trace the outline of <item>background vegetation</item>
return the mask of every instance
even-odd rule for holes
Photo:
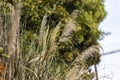
[[[100,59],[100,53],[98,40],[101,39],[102,31],[100,31],[98,27],[100,23],[103,19],[105,17],[106,13],[104,9],[104,1],[102,0],[46,0],[35,0],[37,1],[31,0],[1,0],[0,3],[0,56],[1,54],[0,66],[1,80],[90,80],[94,78],[94,72],[90,72],[90,71],[89,67],[98,63],[99,63]]]

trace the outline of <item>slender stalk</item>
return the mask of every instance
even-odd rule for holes
[[[97,66],[98,65],[94,64],[95,72],[96,80],[98,80],[98,75]]]

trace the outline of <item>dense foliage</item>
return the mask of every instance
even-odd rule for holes
[[[52,29],[58,24],[56,23],[62,22],[63,26],[62,29],[64,26],[66,22],[65,21],[69,19],[67,18],[72,18],[75,22],[76,26],[77,24],[76,31],[72,34],[75,34],[72,36],[72,40],[71,40],[74,46],[80,50],[80,52],[93,45],[97,45],[98,44],[97,40],[100,38],[101,32],[98,28],[99,24],[103,19],[104,18],[106,13],[105,12],[104,7],[103,0],[86,0],[88,1],[80,0],[56,0],[58,1],[50,0],[39,0],[35,1],[31,0],[23,0],[24,5],[23,9],[22,18],[21,20],[24,25],[26,30],[30,30],[38,32],[41,21],[43,16],[46,14],[48,15],[48,20],[47,24],[49,24],[51,30]],[[77,11],[78,11],[77,16],[78,17],[74,18],[70,16],[75,14],[76,13],[72,14],[72,12],[76,10]],[[67,50],[67,54],[70,51],[70,52],[72,51],[62,47],[66,50]],[[70,45],[66,43],[65,42],[66,46],[65,47]],[[60,51],[64,51],[60,53],[64,53],[65,51],[63,50]],[[65,45],[63,44],[62,44],[63,46]]]

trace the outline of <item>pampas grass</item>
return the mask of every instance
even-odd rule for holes
[[[7,51],[5,48],[5,50],[10,57],[4,60],[5,66],[5,71],[3,80],[85,80],[80,77],[85,74],[85,72],[89,66],[97,63],[100,57],[98,47],[92,46],[84,51],[80,53],[77,49],[73,49],[75,50],[71,51],[78,55],[77,56],[76,59],[72,62],[71,63],[67,63],[58,56],[59,54],[58,48],[59,43],[68,40],[72,47],[74,47],[72,41],[69,40],[69,38],[72,34],[72,32],[76,31],[76,26],[73,19],[71,18],[67,19],[67,21],[61,34],[61,36],[59,35],[61,26],[63,26],[62,22],[59,22],[56,26],[55,28],[50,30],[49,26],[47,23],[47,19],[48,15],[46,14],[44,15],[42,20],[41,23],[39,33],[36,33],[32,31],[27,30],[20,28],[20,19],[21,7],[22,9],[21,3],[16,3],[15,5],[9,4],[10,13],[12,13],[9,16],[10,19],[7,21],[5,22],[10,22],[6,25],[10,28],[7,30],[6,30],[8,34],[4,34],[7,35],[7,38],[5,38],[7,41]],[[0,21],[0,26],[2,23],[2,20],[0,16],[1,23]],[[0,39],[2,38],[1,36],[2,32],[0,35]],[[0,28],[0,30],[2,30],[1,25]],[[10,26],[7,25],[11,24],[10,25]]]

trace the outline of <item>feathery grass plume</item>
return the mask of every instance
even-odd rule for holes
[[[8,54],[13,55],[11,54],[15,52],[15,48],[16,42],[17,32],[19,28],[20,19],[20,15],[22,6],[21,3],[16,4],[15,6],[12,6],[10,3],[9,6],[11,11],[10,18],[10,28],[11,28],[8,34]]]
[[[92,46],[90,47],[81,53],[81,55],[80,55],[76,58],[74,62],[75,62],[75,65],[70,69],[66,75],[66,80],[79,80],[77,79],[81,80],[85,80],[81,78],[83,77],[83,75],[87,73],[85,71],[89,66],[99,63],[100,59],[100,49],[99,51],[100,46]],[[94,76],[93,75],[88,73],[87,75],[91,77],[91,80]]]
[[[70,18],[66,20],[68,21],[67,22],[63,30],[60,40],[60,42],[63,42],[69,39],[67,38],[71,36],[73,31],[75,31],[76,27],[76,25],[75,25],[73,20]]]
[[[94,64],[98,64],[100,61],[100,55],[101,57],[100,52],[100,46],[92,46],[90,47],[84,51],[82,53],[81,58],[84,62],[86,64],[86,68],[88,65],[88,67]]]
[[[43,43],[43,37],[45,36],[44,33],[45,32],[47,27],[49,26],[47,24],[48,20],[47,22],[48,15],[46,13],[43,17],[40,28],[39,33],[39,43],[38,41],[40,47]]]
[[[60,27],[61,23],[59,22],[57,26],[54,28],[50,34],[50,38],[49,47],[50,52],[56,47],[57,47],[56,39],[57,39],[58,34],[60,30]]]
[[[75,30],[76,32],[76,27],[77,27],[73,19],[75,19],[76,18],[78,14],[78,10],[73,10],[73,12],[71,14],[70,18],[69,18],[66,20],[66,24],[63,30],[60,40],[60,42],[63,42],[67,40],[68,38],[68,37],[72,36],[72,34]]]
[[[12,4],[9,4],[9,7],[11,11],[9,12],[11,12],[10,17],[10,29],[8,35],[8,43],[7,48],[8,46],[8,52],[6,53],[8,53],[10,57],[7,64],[7,69],[9,70],[6,70],[6,75],[5,73],[6,79],[11,80],[13,79],[13,75],[14,77],[17,73],[15,75],[15,73],[17,69],[15,69],[16,67],[15,66],[16,64],[14,60],[16,60],[17,56],[16,58],[16,52],[15,54],[16,50],[16,46],[17,42],[16,43],[17,37],[17,33],[20,33],[16,31],[20,30],[19,29],[20,18],[21,14],[20,16],[22,5],[23,4],[19,2],[17,3],[13,6]]]
[[[74,33],[75,32],[76,32],[77,25],[76,24],[74,19],[75,19],[77,15],[77,11],[74,11],[72,12],[70,17],[66,19],[66,24],[65,22],[64,29],[62,31],[58,44],[59,52],[61,56],[62,57],[66,60],[64,61],[71,61],[75,58],[72,56],[76,56],[77,55],[73,53],[75,52],[72,52],[74,48],[73,41],[72,40]]]

